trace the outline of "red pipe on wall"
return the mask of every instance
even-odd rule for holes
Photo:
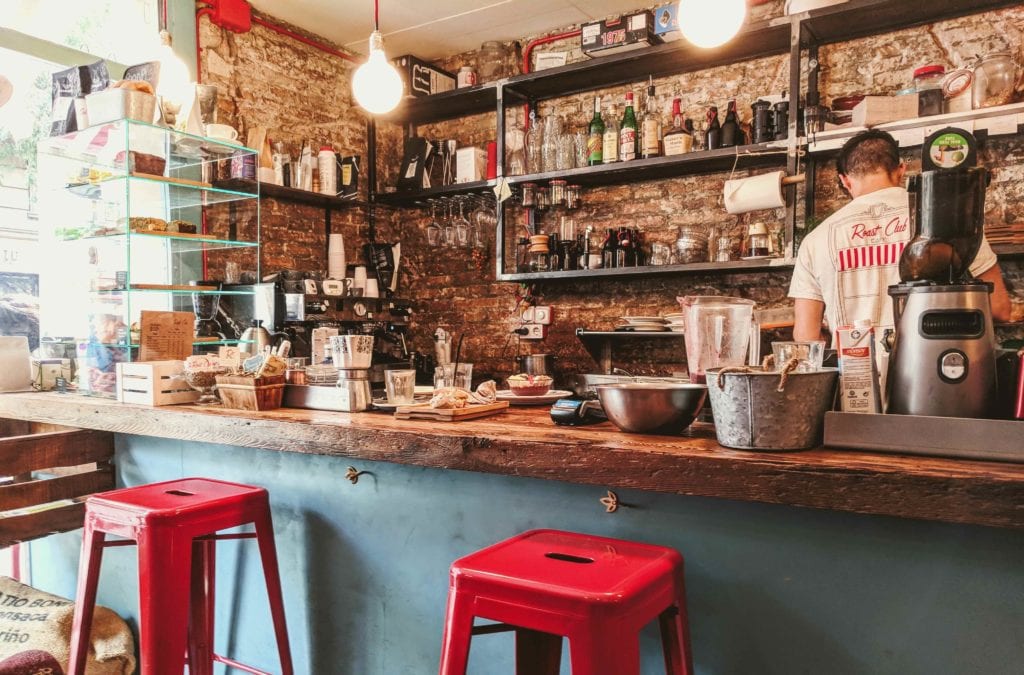
[[[533,49],[541,45],[561,40],[580,36],[582,32],[581,28],[574,30],[542,37],[533,40],[527,44],[523,51],[523,55],[522,70],[523,74],[531,72],[531,57]],[[524,106],[524,127],[529,129],[529,103]]]
[[[356,57],[338,50],[328,45],[312,39],[266,20],[259,17],[253,16],[252,22],[258,24],[278,33],[337,57],[351,62],[358,63],[359,61]]]

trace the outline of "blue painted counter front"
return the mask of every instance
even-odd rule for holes
[[[296,672],[323,675],[393,675],[437,673],[449,565],[453,559],[525,529],[551,527],[674,546],[685,555],[690,617],[697,672],[703,675],[768,674],[1019,675],[1024,671],[1024,539],[1019,532],[623,490],[619,498],[632,506],[606,515],[598,488],[557,482],[130,436],[118,436],[117,463],[120,483],[132,485],[188,476],[205,476],[266,486],[270,493]],[[278,667],[255,543],[230,541],[218,544],[218,652],[275,672]],[[73,597],[80,542],[79,532],[42,539],[31,548],[33,581],[38,588]],[[99,600],[133,621],[137,614],[136,556],[132,547],[105,551]],[[474,639],[470,674],[512,675],[512,637],[497,634]],[[663,673],[656,630],[644,633],[643,674]],[[354,486],[343,478],[350,463],[367,472]]]

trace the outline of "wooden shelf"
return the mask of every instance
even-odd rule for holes
[[[674,265],[650,265],[637,267],[580,270],[498,274],[497,281],[521,281],[564,280],[594,278],[636,277],[673,274],[680,274],[723,271],[728,272],[754,272],[775,269],[790,269],[795,261],[779,258],[761,260],[697,263]]]
[[[1024,244],[992,243],[991,246],[994,252],[1001,258],[1024,258]]]
[[[471,87],[463,88],[419,98],[405,98],[395,110],[377,118],[384,121],[413,124],[423,124],[441,121],[488,112],[495,112],[497,103],[497,93],[500,82],[496,81]]]
[[[516,176],[508,178],[510,184],[541,183],[556,179],[565,179],[570,183],[585,186],[595,186],[647,181],[693,174],[730,170],[734,165],[741,170],[757,167],[784,165],[787,149],[776,143],[765,143],[687,153],[680,155],[637,160],[577,168],[566,170]]]
[[[258,193],[261,198],[267,197],[283,201],[308,205],[328,209],[340,210],[354,208],[365,208],[370,205],[366,200],[356,199],[345,199],[325,194],[289,187],[243,179],[216,180],[215,186],[225,189]]]
[[[525,74],[510,78],[505,83],[506,90],[531,100],[554,98],[645,80],[648,76],[659,77],[705,69],[761,57],[788,53],[790,45],[790,22],[786,19],[757,22],[749,25],[725,45],[712,49],[698,48],[683,40],[615,55],[594,58],[560,67]]]
[[[906,0],[853,0],[845,3],[808,12],[801,22],[801,46],[817,45],[848,41],[852,39],[883,33],[957,17],[985,12],[1020,3],[1006,0],[929,0],[925,2],[910,2]]]
[[[498,182],[494,180],[453,184],[446,186],[439,186],[425,190],[382,193],[376,194],[376,202],[389,206],[423,206],[427,204],[427,200],[445,197],[490,192]]]

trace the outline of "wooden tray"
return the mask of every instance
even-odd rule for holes
[[[448,409],[440,409],[430,408],[428,404],[403,406],[399,406],[395,412],[396,419],[421,419],[453,422],[480,418],[501,413],[509,407],[508,401],[499,401],[491,404],[470,405],[464,408]]]

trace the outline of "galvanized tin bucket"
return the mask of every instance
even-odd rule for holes
[[[727,372],[722,375],[723,385],[719,386],[720,368],[707,370],[707,383],[719,444],[730,448],[761,450],[797,450],[815,447],[821,443],[825,412],[832,407],[839,370],[832,368],[809,372],[791,372],[783,381],[779,372],[753,368],[746,372]]]

